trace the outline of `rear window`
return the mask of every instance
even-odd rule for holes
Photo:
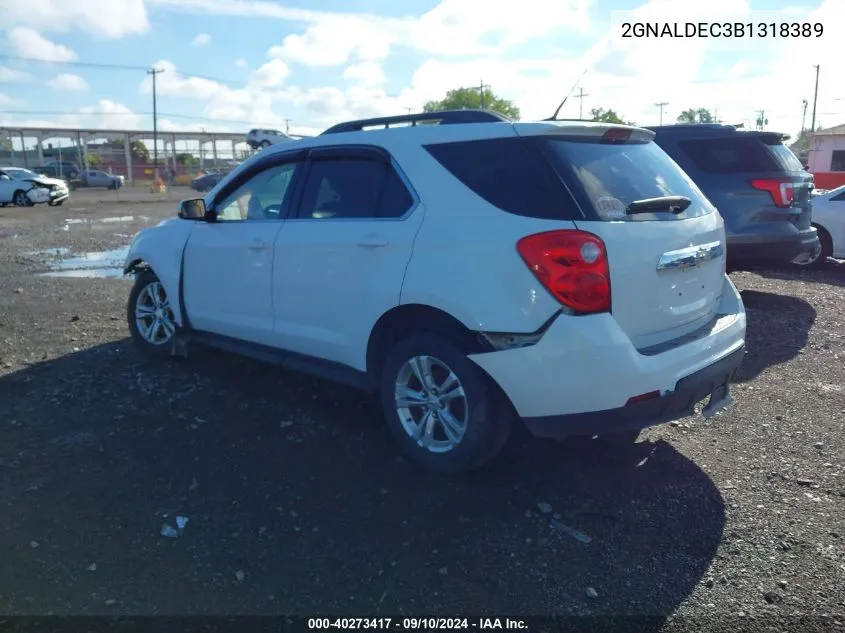
[[[768,149],[773,153],[783,169],[787,171],[803,171],[804,169],[803,165],[788,146],[780,142],[775,142],[767,145]]]
[[[446,169],[467,187],[490,204],[506,212],[529,217],[544,219],[583,219],[575,203],[562,185],[558,176],[536,146],[520,136],[425,145],[426,150]]]
[[[632,221],[685,219],[708,214],[715,210],[700,190],[667,154],[653,142],[606,143],[596,139],[572,139],[547,137],[540,140],[543,149],[582,207],[594,211],[599,218],[607,220],[627,220]],[[634,201],[668,196],[683,196],[692,200],[690,207],[678,215],[665,213],[626,215],[624,210]]]
[[[763,173],[780,171],[784,168],[778,165],[774,154],[770,153],[759,139],[754,137],[734,137],[687,140],[679,141],[678,145],[698,169],[710,173],[718,174]]]

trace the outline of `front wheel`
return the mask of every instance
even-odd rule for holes
[[[436,334],[420,333],[400,341],[387,354],[380,376],[380,392],[383,411],[391,434],[403,452],[413,461],[432,471],[444,474],[458,474],[479,468],[499,454],[508,438],[512,422],[510,406],[486,374],[449,340]]]
[[[269,141],[265,140],[261,142],[260,147],[262,148],[266,148],[270,146],[271,144]]]
[[[137,275],[135,283],[130,293],[127,308],[127,317],[129,329],[133,341],[144,353],[155,356],[169,356],[176,329],[176,321],[171,302],[160,280],[152,271],[146,270]]]
[[[14,193],[13,198],[13,202],[15,206],[22,207],[32,206],[32,203],[26,194],[23,190],[19,190]]]

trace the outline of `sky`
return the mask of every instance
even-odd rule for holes
[[[151,78],[144,69],[156,67],[159,129],[244,132],[254,127],[289,129],[291,133],[314,134],[341,120],[418,111],[426,101],[442,98],[449,89],[486,83],[497,96],[514,101],[525,120],[548,117],[577,84],[558,116],[577,118],[596,108],[614,109],[627,120],[650,126],[662,120],[672,123],[684,109],[707,107],[723,122],[753,124],[761,109],[771,129],[795,135],[800,131],[806,99],[806,125],[810,126],[817,64],[820,68],[816,123],[827,128],[845,122],[845,84],[840,76],[841,43],[845,38],[845,0],[521,0],[507,3],[491,0],[191,0],[0,0],[0,125],[152,130]],[[674,23],[733,22],[760,24],[805,22],[821,26],[821,37],[705,37],[623,38],[624,22]]]

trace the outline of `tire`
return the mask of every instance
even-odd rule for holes
[[[501,452],[508,438],[512,424],[512,409],[491,379],[461,351],[459,347],[443,336],[431,333],[418,333],[398,342],[387,352],[380,374],[380,399],[389,431],[403,453],[412,461],[433,472],[453,475],[469,472],[486,464]],[[427,373],[440,385],[450,370],[465,394],[454,398],[443,408],[431,407],[454,421],[463,422],[462,434],[453,432],[451,447],[445,431],[446,424],[436,419],[430,425],[434,430],[431,439],[440,442],[431,449],[422,445],[423,439],[414,439],[406,428],[406,423],[420,422],[428,410],[428,404],[423,404],[421,384],[411,369],[410,360],[421,357],[428,357],[433,370]],[[396,393],[399,383],[421,393],[414,399],[419,405],[397,409]]]
[[[265,140],[261,142],[260,147],[263,149],[268,147],[272,144],[267,140]]]
[[[827,230],[820,226],[815,224],[813,225],[817,230],[821,247],[820,251],[816,258],[799,261],[793,260],[792,265],[800,269],[817,269],[822,267],[827,264],[827,259],[832,256],[833,252],[832,239]]]
[[[172,345],[176,327],[173,311],[160,280],[151,270],[145,270],[137,275],[127,303],[127,320],[132,340],[145,355],[156,357],[167,357],[171,355]],[[153,336],[141,331],[136,314],[137,309],[141,306],[148,306],[153,310],[155,309],[154,300],[155,296],[166,301],[168,307],[161,307],[161,314],[171,326],[169,327],[153,311],[149,316],[140,319],[142,325],[152,326],[157,317],[165,330],[158,329]],[[165,337],[160,334],[163,332],[170,335]]]
[[[18,190],[14,192],[12,200],[13,204],[18,207],[23,207],[32,206],[31,202],[28,198],[23,190]]]

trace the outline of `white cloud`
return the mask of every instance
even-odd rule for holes
[[[25,27],[17,27],[8,32],[7,38],[10,46],[16,55],[35,58],[57,62],[73,61],[77,58],[76,53],[68,47],[50,41],[31,28]]]
[[[243,69],[247,68],[248,64],[245,59],[238,59],[235,61],[235,65],[239,68]]]
[[[13,83],[29,81],[32,77],[27,73],[21,72],[4,66],[0,66],[0,83]]]
[[[207,45],[211,43],[211,36],[206,33],[199,33],[193,38],[192,43],[195,46],[203,46]]]
[[[409,25],[410,41],[415,48],[431,54],[450,56],[485,55],[501,52],[509,47],[525,43],[533,39],[546,36],[563,27],[581,32],[590,26],[588,10],[593,0],[521,0],[514,10],[497,10],[486,0],[442,0],[439,4]]]
[[[378,62],[363,62],[359,64],[347,67],[343,73],[343,78],[363,85],[372,86],[378,86],[388,81],[381,66]]]
[[[12,1],[3,3],[3,27],[10,28],[16,26],[30,27],[46,31],[67,31],[73,29],[78,29],[100,37],[118,38],[130,35],[147,33],[149,26],[144,0],[79,0],[75,2],[67,2],[63,0],[29,0],[25,2]]]
[[[287,64],[280,59],[274,59],[264,64],[257,70],[250,75],[250,84],[260,88],[276,88],[281,86],[289,75],[290,70]]]
[[[81,76],[73,74],[62,73],[47,82],[47,85],[52,88],[60,90],[84,92],[89,90],[89,85]]]
[[[12,105],[13,101],[9,96],[3,93],[0,93],[0,106]]]
[[[290,34],[283,38],[282,43],[269,49],[267,55],[309,66],[336,66],[346,63],[352,58],[363,60],[381,60],[389,56],[391,45],[396,42],[398,21],[391,25],[390,21],[382,19],[372,20],[350,15],[325,17],[308,27],[303,34]]]
[[[120,129],[129,130],[142,128],[148,117],[133,112],[130,108],[123,104],[109,100],[100,100],[96,105],[79,108],[79,125],[101,129]]]

